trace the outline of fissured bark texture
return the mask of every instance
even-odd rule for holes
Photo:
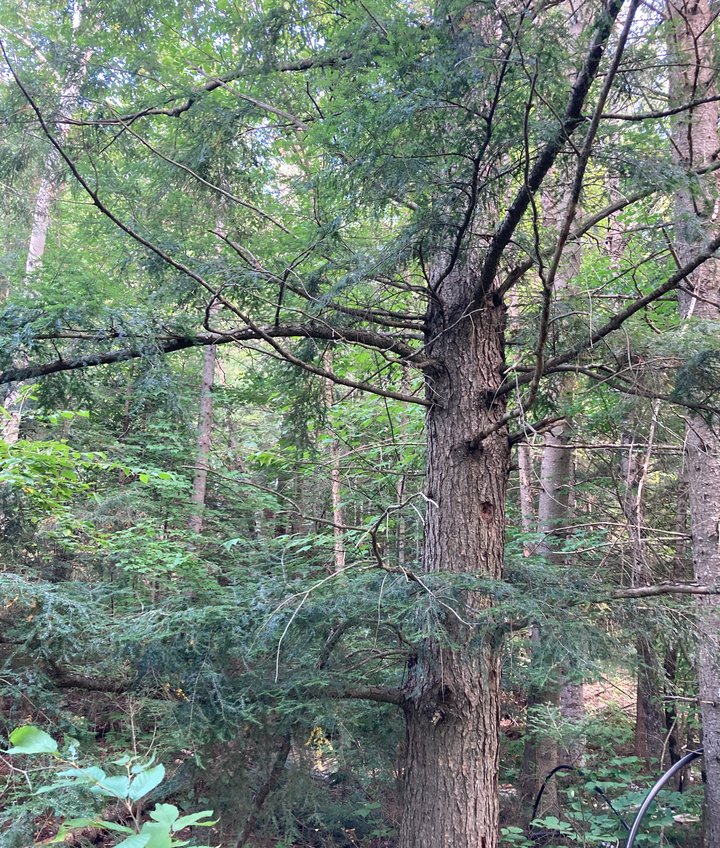
[[[714,162],[719,147],[717,90],[712,26],[716,14],[709,0],[668,0],[671,27],[670,45],[675,61],[670,87],[671,103],[704,101],[691,110],[684,110],[673,120],[673,144],[676,162],[686,168],[696,169]],[[720,444],[718,416],[693,413],[686,416],[686,452],[694,572],[697,582],[707,585],[720,584]],[[698,598],[698,666],[706,776],[705,797],[705,844],[710,848],[720,847],[720,599],[717,595]],[[676,191],[676,250],[682,262],[702,247],[704,242],[720,229],[720,176],[716,172],[700,177],[697,184]],[[681,313],[688,323],[704,322],[703,333],[711,333],[711,326],[720,327],[720,259],[711,259],[688,278],[680,299]]]
[[[427,418],[427,508],[424,551],[425,571],[459,577],[500,578],[502,570],[504,537],[504,509],[509,456],[508,434],[504,425],[483,439],[481,434],[500,422],[506,406],[495,394],[502,380],[504,308],[491,292],[482,302],[471,307],[476,281],[469,261],[444,278],[427,313],[427,338],[430,354],[439,364],[428,378],[427,392],[432,405]],[[463,581],[445,594],[447,606],[438,605],[437,630],[410,664],[406,689],[407,755],[405,770],[405,812],[399,842],[400,848],[496,848],[498,836],[498,756],[500,648],[490,632],[474,624],[488,605],[488,598]]]

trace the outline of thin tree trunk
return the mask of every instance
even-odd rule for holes
[[[406,563],[406,545],[407,523],[403,509],[399,508],[397,515],[397,563],[400,568],[404,568]],[[406,495],[407,479],[400,449],[397,453],[398,467],[404,469],[398,475],[395,490],[398,505],[402,504]],[[403,369],[401,384],[401,392],[407,395],[411,393],[409,370],[406,365]],[[398,428],[401,434],[406,430],[407,416],[403,408],[398,417]]]
[[[636,716],[634,742],[636,756],[646,761],[647,767],[656,767],[662,758],[664,745],[664,715],[661,699],[663,688],[663,675],[658,657],[651,638],[643,633],[636,638],[637,677]],[[625,485],[624,510],[628,528],[631,566],[631,585],[650,585],[654,580],[654,572],[648,557],[644,528],[644,489],[649,471],[660,403],[656,401],[653,407],[645,454],[641,461],[635,450],[635,438],[633,434],[625,434],[623,438],[628,447],[624,462]]]
[[[538,510],[538,531],[543,536],[536,551],[555,566],[564,566],[564,556],[557,550],[566,532],[557,529],[568,525],[569,517],[569,496],[574,474],[574,454],[567,446],[573,423],[565,418],[545,432],[540,470]],[[559,764],[560,753],[557,741],[544,734],[531,732],[526,735],[520,783],[523,805],[529,811],[546,775]],[[577,722],[584,714],[582,685],[567,680],[566,668],[549,669],[544,684],[531,684],[528,690],[528,716],[536,708],[546,707],[571,711],[569,718]],[[563,173],[557,172],[557,184],[546,187],[542,197],[544,224],[551,231],[560,233],[572,201]],[[555,279],[555,294],[562,297],[572,290],[580,267],[580,243],[568,244]],[[586,22],[587,10],[583,11],[581,5],[568,2],[570,33],[579,38]],[[548,660],[544,655],[542,630],[534,624],[531,630],[532,663],[537,666]],[[557,783],[553,780],[546,787],[538,813],[540,817],[557,810]],[[561,409],[569,405],[574,389],[574,378],[566,376],[557,387],[556,404]],[[580,742],[570,754],[573,760],[581,760],[583,746]]]
[[[333,570],[336,574],[344,569],[346,557],[344,538],[344,520],[341,495],[340,445],[336,435],[332,433],[329,451],[330,456],[331,498],[333,529]],[[329,418],[334,403],[334,383],[330,380],[325,380],[325,398],[326,414]],[[328,347],[323,354],[323,366],[326,371],[332,371],[333,363],[332,352]]]
[[[533,467],[531,446],[526,442],[519,444],[517,450],[519,473],[521,527],[524,533],[529,534],[535,529],[534,524]],[[526,544],[524,553],[528,557],[530,550]]]
[[[60,154],[53,148],[46,158],[36,198],[25,266],[24,286],[27,291],[32,285],[32,278],[40,269],[45,251],[50,222],[50,213],[62,186],[62,179],[58,171]],[[10,444],[15,444],[18,440],[24,405],[23,389],[22,384],[11,384],[6,387],[2,403],[7,414],[3,416],[0,437]],[[86,50],[81,56],[79,66],[66,78],[60,97],[60,109],[63,114],[72,114],[76,109],[82,85],[92,51]],[[73,7],[72,27],[74,32],[79,28],[81,21],[80,2],[74,2]],[[56,129],[56,135],[61,144],[67,139],[70,123],[60,123]]]
[[[559,529],[567,523],[568,514],[569,482],[572,470],[572,451],[566,448],[569,432],[568,424],[562,420],[545,435],[540,472],[540,491],[538,505],[538,531],[544,535],[537,547],[537,553],[556,565],[563,565],[563,556],[556,551],[558,538],[565,534]],[[529,731],[525,738],[520,784],[523,806],[530,811],[545,778],[559,763],[558,741],[544,733]],[[533,710],[545,708],[560,708],[561,679],[557,669],[548,669],[542,683],[531,683],[528,689],[528,720],[532,718]],[[541,675],[545,672],[541,667],[546,660],[543,649],[543,634],[538,624],[531,627],[531,646],[534,675]],[[557,812],[557,784],[553,779],[547,785],[542,797],[542,805],[538,810],[538,817]]]
[[[533,478],[534,474],[531,444],[523,440],[517,447],[519,491],[519,501],[522,532],[529,535],[536,529],[536,523],[533,488]],[[508,322],[511,329],[515,332],[521,331],[521,321],[518,300],[518,291],[516,287],[509,294]],[[532,551],[531,545],[527,541],[523,547],[523,554],[527,557],[531,555]]]
[[[191,498],[191,514],[187,524],[192,532],[200,534],[203,530],[206,501],[207,482],[213,422],[213,389],[215,376],[217,353],[215,345],[209,345],[204,348],[203,355],[203,367],[200,391],[200,404],[198,420],[198,432],[193,483]]]
[[[472,320],[463,317],[476,285],[474,276],[467,266],[455,269],[444,282],[442,295],[432,300],[427,313],[427,339],[431,356],[441,364],[428,375],[427,394],[433,404],[427,415],[427,510],[425,526],[424,567],[427,572],[467,579],[473,577],[500,578],[503,564],[505,498],[509,461],[507,430],[503,426],[479,443],[478,433],[498,422],[504,412],[505,402],[495,396],[504,364],[504,309],[491,292],[473,312]],[[477,614],[472,611],[490,605],[487,597],[465,588],[452,594],[459,599],[453,609],[437,606],[441,631],[424,643],[408,669],[405,709],[407,736],[404,811],[398,848],[495,848],[498,836],[498,749],[500,678],[500,647],[492,636],[481,637],[469,621]]]
[[[694,574],[697,581],[712,585],[720,584],[720,442],[718,417],[708,420],[694,413],[687,416],[686,451]],[[720,643],[720,597],[707,596],[697,599],[699,696],[701,703],[706,779],[705,792],[705,838],[707,846],[720,846]],[[671,81],[671,100],[684,102],[702,100],[716,94],[712,29],[715,14],[707,0],[669,0],[671,46],[676,62]],[[705,240],[708,227],[716,229],[720,216],[718,206],[719,179],[716,174],[706,177],[699,190],[681,189],[676,194],[676,234],[680,261]],[[719,148],[717,102],[705,102],[693,109],[683,112],[675,119],[672,135],[676,158],[684,167],[697,168],[713,161]],[[681,313],[686,320],[719,321],[720,317],[720,262],[711,259],[688,279],[688,290],[680,299]]]

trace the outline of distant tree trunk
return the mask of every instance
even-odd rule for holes
[[[495,396],[504,365],[504,308],[492,292],[474,307],[472,320],[462,319],[476,284],[470,265],[455,269],[428,308],[426,333],[430,354],[439,363],[427,380],[427,395],[432,404],[427,416],[427,511],[425,528],[424,567],[427,572],[461,578],[500,578],[503,564],[505,495],[509,463],[509,443],[504,425],[480,442],[477,434],[498,423],[504,413],[505,401]],[[498,807],[500,648],[492,636],[479,637],[476,628],[465,623],[476,616],[472,610],[489,606],[487,597],[465,588],[451,594],[459,599],[453,611],[438,606],[443,631],[425,642],[410,667],[405,692],[407,739],[404,810],[398,848],[495,848],[498,835]]]
[[[698,582],[711,585],[720,584],[720,439],[718,435],[720,420],[691,413],[687,415],[686,451],[694,574]],[[697,600],[699,687],[707,779],[705,789],[705,838],[707,846],[720,846],[720,699],[720,596],[706,596]],[[714,11],[707,0],[668,0],[671,28],[671,48],[676,59],[675,70],[671,78],[671,101],[676,102],[700,101],[716,95],[713,32]],[[703,178],[700,188],[678,190],[676,197],[676,241],[680,261],[705,241],[709,229],[717,230],[719,180],[716,173]],[[696,169],[715,160],[719,147],[717,102],[706,102],[675,117],[672,137],[677,161],[685,167]],[[683,318],[717,322],[720,318],[720,262],[715,259],[707,262],[687,280],[687,291],[680,296],[680,307]]]
[[[521,522],[521,527],[524,533],[529,534],[535,529],[534,512],[533,477],[533,468],[532,451],[529,444],[525,442],[518,445],[517,453],[518,459],[519,495]],[[527,544],[525,550],[526,555],[530,554]]]
[[[346,556],[344,538],[344,521],[341,494],[340,444],[336,435],[331,433],[330,450],[329,448],[330,462],[331,501],[333,528],[333,571],[337,573],[344,569]],[[334,383],[330,380],[325,380],[325,399],[326,415],[329,416],[334,403]],[[332,352],[328,347],[323,356],[323,367],[328,371],[332,371],[333,363]]]
[[[62,179],[58,171],[59,163],[59,155],[53,147],[45,161],[36,197],[25,267],[24,284],[26,289],[31,288],[33,275],[39,271],[45,251],[50,222],[50,211],[57,198],[62,186]],[[22,384],[10,384],[5,390],[2,402],[7,415],[2,417],[2,425],[0,429],[0,437],[10,444],[14,444],[18,440],[23,411]],[[66,79],[60,97],[60,107],[63,114],[72,114],[76,109],[80,93],[81,84],[85,77],[91,53],[88,49],[82,54],[78,67],[73,69]],[[73,2],[72,31],[77,31],[81,22],[80,3]],[[66,140],[70,124],[61,122],[56,129],[56,135],[61,144]]]
[[[675,528],[677,535],[672,571],[670,577],[671,581],[675,582],[683,578],[687,571],[687,559],[690,549],[688,541],[688,490],[685,470],[681,477],[678,485]],[[672,696],[664,700],[665,729],[667,741],[668,761],[670,765],[678,761],[683,753],[683,746],[689,747],[690,743],[687,737],[687,722],[676,709],[677,703]],[[676,682],[677,678],[678,660],[680,653],[678,640],[673,640],[666,648],[663,661],[664,690],[666,695],[673,696],[677,695]],[[682,789],[684,775],[682,772],[677,778],[676,787]]]
[[[210,449],[212,436],[213,414],[213,391],[215,376],[217,353],[215,345],[206,345],[203,350],[203,366],[200,390],[200,400],[198,422],[198,431],[193,482],[191,497],[191,514],[187,524],[192,532],[199,534],[203,531]]]
[[[401,507],[397,513],[397,563],[400,568],[406,567],[406,546],[407,524],[404,511]],[[397,504],[401,505],[405,499],[407,479],[403,464],[401,452],[398,448],[397,454],[398,460],[398,474],[395,488]],[[405,365],[401,382],[401,391],[408,396],[411,392],[409,376],[409,369]],[[407,416],[403,408],[398,417],[398,429],[400,434],[404,433],[407,422]]]
[[[555,566],[564,566],[564,556],[558,550],[567,531],[560,529],[568,525],[570,496],[574,473],[574,454],[569,444],[573,423],[566,417],[545,431],[539,481],[538,531],[542,536],[536,551]],[[528,716],[536,708],[544,706],[558,709],[570,720],[579,721],[584,713],[583,686],[568,679],[567,668],[550,668],[543,685],[531,684],[528,691]],[[560,753],[557,741],[546,735],[527,733],[520,781],[523,804],[529,812],[547,774],[559,764]],[[543,192],[544,225],[551,231],[561,232],[571,201],[566,181],[561,178]],[[580,268],[580,244],[569,244],[555,279],[555,291],[561,299],[571,291]],[[531,636],[532,661],[541,675],[541,666],[547,661],[543,634],[539,625],[533,625]],[[557,782],[553,780],[547,784],[538,813],[540,817],[557,811]],[[561,410],[569,405],[574,389],[575,379],[566,375],[556,388],[556,403]],[[571,32],[579,37],[583,29],[583,13],[570,2]],[[568,759],[582,760],[583,743],[579,739],[572,751],[565,752]]]
[[[533,477],[534,473],[532,451],[530,444],[526,441],[521,441],[517,447],[520,516],[522,532],[528,535],[534,532],[536,528],[536,521],[533,488]],[[518,293],[516,288],[510,292],[508,310],[509,326],[515,332],[521,331],[521,319],[518,302]],[[526,557],[531,555],[531,546],[526,542],[523,547],[523,552]]]
[[[568,518],[569,483],[572,471],[572,451],[566,447],[569,435],[568,425],[563,421],[552,427],[545,436],[540,472],[540,491],[538,505],[538,530],[543,536],[537,547],[537,553],[556,565],[563,565],[563,555],[557,552],[557,542],[564,534],[563,526]],[[544,779],[559,763],[558,742],[544,733],[529,732],[526,734],[520,785],[524,805],[529,811]],[[550,668],[541,684],[531,683],[528,690],[528,718],[532,717],[532,710],[543,707],[559,708],[562,682],[558,669]],[[539,625],[533,625],[531,639],[532,662],[536,674],[543,675],[544,652],[544,637]],[[553,780],[547,784],[538,813],[540,817],[557,811],[557,783]]]
[[[665,716],[661,699],[664,687],[663,675],[655,649],[649,639],[640,637],[636,640],[637,676],[636,717],[634,738],[635,756],[645,761],[648,769],[661,765],[665,740]]]
[[[643,632],[638,635],[635,644],[637,663],[637,680],[636,713],[634,743],[636,756],[646,761],[647,768],[656,767],[662,758],[664,743],[664,714],[661,699],[664,687],[663,672],[651,637]],[[654,570],[649,560],[644,527],[644,489],[649,470],[660,403],[655,402],[647,437],[647,445],[643,458],[639,457],[635,445],[635,433],[624,433],[623,440],[627,447],[624,463],[625,489],[623,506],[628,528],[631,581],[632,585],[650,585],[655,579]]]

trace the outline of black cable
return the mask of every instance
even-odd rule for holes
[[[639,830],[642,820],[655,799],[656,796],[675,774],[695,759],[702,757],[704,752],[702,747],[687,754],[664,773],[647,794],[636,816],[629,834],[626,848],[632,848]]]
[[[567,764],[560,764],[551,770],[546,776],[536,797],[532,812],[531,821],[535,819],[536,815],[542,796],[549,781],[556,773],[563,770],[576,772],[583,777],[587,777],[586,773],[580,768]],[[617,817],[627,831],[630,832],[631,828],[624,819],[620,812],[616,810],[611,801],[602,789],[598,786],[594,784],[593,789],[605,802],[610,809]]]

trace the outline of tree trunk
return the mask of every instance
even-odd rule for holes
[[[198,433],[194,474],[191,498],[191,513],[188,523],[188,527],[192,532],[200,534],[203,528],[207,486],[208,466],[211,443],[213,416],[213,400],[212,393],[214,385],[217,353],[215,345],[209,345],[204,348],[203,355],[203,367],[200,392],[200,404],[198,420]]]
[[[651,637],[644,631],[637,636],[635,644],[637,663],[636,679],[637,683],[635,732],[634,737],[635,755],[646,761],[646,768],[656,768],[662,759],[664,743],[664,713],[661,698],[664,688],[662,670]],[[624,464],[625,489],[623,503],[629,540],[629,553],[632,585],[651,585],[656,579],[645,541],[643,499],[645,484],[649,470],[660,403],[655,401],[647,441],[647,449],[641,463],[635,449],[636,436],[630,432],[623,434],[623,441],[627,446]]]
[[[563,558],[556,550],[558,537],[564,534],[562,528],[568,517],[569,484],[572,471],[572,451],[566,448],[570,428],[563,420],[546,432],[540,471],[540,491],[538,505],[538,531],[544,535],[537,547],[537,553],[553,564],[562,564]],[[520,784],[523,805],[529,812],[545,778],[559,763],[558,741],[544,734],[529,731],[525,738]],[[530,685],[528,692],[528,715],[531,719],[533,709],[542,707],[559,708],[562,682],[557,669],[549,669],[543,683]],[[538,676],[544,671],[538,666],[547,660],[543,655],[543,635],[538,625],[533,625],[531,637],[532,663]],[[548,783],[542,797],[542,805],[538,811],[538,817],[557,812],[557,783],[553,780]]]
[[[536,528],[536,522],[533,486],[534,471],[531,445],[526,441],[522,441],[517,446],[519,497],[520,519],[522,532],[529,536]],[[508,315],[509,325],[513,332],[521,331],[522,325],[518,301],[518,288],[513,288],[509,294]],[[523,555],[529,557],[532,552],[532,546],[528,540],[523,545]]]
[[[689,414],[687,418],[686,451],[694,574],[697,581],[711,585],[720,584],[720,440],[718,436],[719,418],[706,419],[697,414]],[[705,839],[708,846],[720,846],[720,649],[720,597],[706,596],[697,599],[699,694],[702,712],[703,739],[707,779],[705,789]],[[712,34],[714,12],[706,0],[671,0],[668,4],[671,21],[671,46],[676,58],[676,69],[671,79],[671,101],[699,101],[716,95]],[[710,228],[717,230],[720,213],[717,200],[720,183],[716,173],[707,177],[699,190],[681,189],[676,193],[676,231],[680,261],[704,241]],[[676,158],[683,166],[697,168],[713,162],[719,148],[717,102],[707,102],[679,114],[674,122],[673,137]],[[717,322],[720,318],[720,262],[711,259],[688,279],[688,291],[681,298],[680,305],[683,318]]]
[[[543,534],[536,551],[555,566],[564,566],[564,556],[557,549],[565,534],[563,528],[569,522],[569,501],[574,469],[574,454],[568,446],[572,429],[571,421],[563,419],[545,432],[540,470],[538,510],[538,533]],[[520,784],[523,805],[529,813],[545,778],[560,762],[560,750],[556,740],[546,735],[528,732],[525,738]],[[567,668],[551,668],[543,684],[531,684],[528,690],[528,714],[530,718],[533,708],[545,707],[571,710],[573,720],[578,721],[583,715],[583,686],[567,680]],[[542,200],[544,224],[551,232],[560,233],[573,200],[567,186],[568,174],[557,173],[557,183],[544,190]],[[555,278],[555,292],[560,298],[572,290],[580,267],[580,243],[572,243],[567,246]],[[536,667],[536,674],[543,674],[540,665],[549,661],[543,649],[544,637],[539,626],[533,625],[531,635],[532,664]],[[552,779],[546,786],[538,813],[539,818],[557,811],[557,783]],[[574,389],[574,378],[566,375],[556,388],[556,404],[561,410],[569,405]],[[573,36],[580,37],[587,14],[569,4],[570,30]],[[568,750],[568,759],[581,760],[584,746],[579,739],[572,752]]]
[[[340,445],[337,436],[333,433],[331,437],[329,453],[330,458],[331,505],[332,511],[333,533],[333,572],[337,573],[344,569],[346,556],[344,538],[344,522],[341,495]],[[329,418],[334,402],[334,383],[330,380],[325,380],[325,400],[326,414]],[[332,351],[328,347],[323,356],[323,365],[324,369],[331,372],[333,367]]]
[[[469,318],[464,307],[472,301],[475,278],[467,266],[454,271],[444,282],[442,294],[432,301],[427,314],[427,338],[431,356],[440,363],[428,378],[427,393],[433,404],[427,416],[427,508],[424,549],[425,571],[457,577],[499,578],[503,569],[504,511],[509,459],[508,434],[504,426],[481,441],[478,433],[498,423],[506,404],[495,397],[504,362],[504,308],[492,292]],[[410,667],[406,688],[407,753],[405,771],[405,810],[398,848],[495,848],[498,836],[498,756],[500,653],[496,639],[468,623],[490,601],[478,592],[464,589],[451,593],[459,600],[453,609],[437,607],[443,629],[425,643]]]
[[[689,424],[686,443],[688,475],[690,480],[690,505],[695,579],[706,585],[718,585],[720,581],[720,450],[717,432],[694,415]],[[702,722],[707,780],[705,788],[706,808],[706,839],[709,846],[720,846],[720,699],[720,599],[717,595],[698,598],[698,641],[699,695],[702,707]]]
[[[24,283],[26,290],[31,286],[33,275],[40,269],[45,250],[50,221],[50,211],[59,193],[62,183],[58,170],[59,162],[59,153],[53,148],[45,160],[40,183],[36,197],[25,267]],[[2,402],[6,413],[0,429],[0,437],[9,444],[15,444],[18,439],[24,404],[22,384],[11,384],[6,387]],[[92,51],[87,50],[82,54],[78,67],[68,74],[61,92],[60,107],[63,114],[72,114],[76,108],[82,83]],[[80,4],[76,1],[73,5],[72,27],[74,32],[79,28],[81,20]],[[61,144],[68,136],[70,124],[62,123],[57,126],[56,135]]]

